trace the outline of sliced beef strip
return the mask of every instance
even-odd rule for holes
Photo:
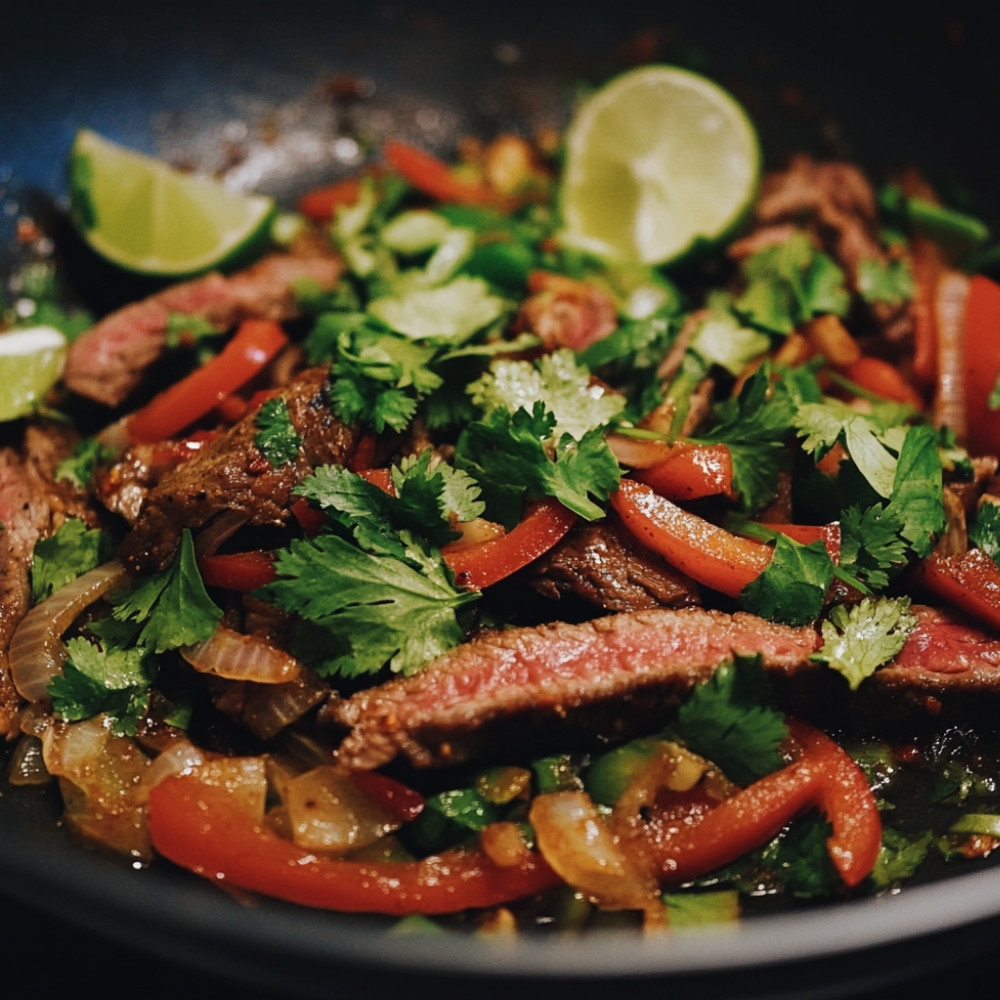
[[[512,730],[532,748],[567,739],[577,719],[594,724],[588,709],[596,709],[607,732],[624,733],[626,723],[639,731],[654,719],[665,720],[665,715],[697,682],[709,678],[719,663],[734,653],[761,653],[770,668],[791,668],[807,663],[818,642],[814,629],[774,625],[752,615],[690,608],[678,610],[659,609],[612,615],[577,624],[561,623],[493,632],[450,651],[416,675],[391,681],[324,706],[320,719],[350,728],[337,753],[348,767],[376,768],[402,754],[418,767],[458,763],[493,747],[510,747]]]
[[[266,459],[254,443],[258,430],[253,412],[204,447],[198,455],[166,474],[148,494],[133,528],[123,541],[119,553],[126,567],[133,571],[164,569],[175,554],[184,528],[200,529],[220,514],[243,515],[248,524],[280,526],[288,522],[295,498],[293,490],[317,465],[346,462],[354,451],[358,436],[356,430],[342,423],[332,414],[327,395],[328,368],[319,365],[304,371],[279,392],[288,404],[291,421],[303,441],[294,462],[275,467]]]
[[[853,691],[838,672],[812,658],[822,641],[816,629],[778,625],[747,614],[693,608],[614,614],[583,623],[512,629],[490,634],[450,651],[421,672],[326,704],[319,720],[348,728],[337,754],[349,767],[376,768],[401,755],[416,767],[451,765],[481,756],[551,750],[572,745],[591,747],[651,730],[665,722],[671,709],[733,653],[760,654],[781,708],[829,728],[883,737],[893,734],[911,738],[918,732],[981,720],[997,730],[1000,689],[1000,638],[958,613],[914,605],[919,624],[896,659],[878,670]]]
[[[17,626],[30,607],[32,558],[36,541],[53,534],[67,518],[80,518],[90,526],[97,526],[96,514],[89,507],[86,496],[64,479],[56,481],[55,471],[59,462],[72,453],[77,437],[62,425],[28,425],[21,446],[0,449],[0,735],[11,736],[16,732],[17,713],[21,700],[10,677],[7,650]]]
[[[652,553],[634,544],[622,530],[616,520],[609,517],[601,521],[577,523],[563,541],[533,565],[528,580],[532,587],[547,597],[555,599],[565,596],[576,596],[606,611],[622,612],[661,607],[675,608],[700,604],[700,592],[696,583]]]
[[[175,314],[202,318],[222,332],[247,318],[290,319],[297,315],[296,288],[303,281],[314,282],[324,289],[333,288],[342,274],[341,260],[331,255],[304,256],[290,253],[275,253],[264,258],[251,267],[228,277],[215,272],[165,289],[106,316],[70,345],[63,377],[66,386],[74,392],[113,408],[123,403],[140,384],[148,368],[155,363],[165,350],[168,319]]]

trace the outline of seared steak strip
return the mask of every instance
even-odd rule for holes
[[[202,318],[222,332],[247,318],[290,319],[298,313],[295,288],[302,281],[314,282],[324,289],[333,288],[343,271],[339,259],[331,256],[300,256],[289,254],[272,254],[247,269],[228,277],[215,272],[165,289],[149,297],[109,314],[70,345],[63,378],[68,389],[111,407],[119,406],[139,385],[146,371],[164,352],[169,316],[177,314]]]
[[[349,768],[377,768],[403,753],[416,767],[459,762],[490,746],[492,723],[528,717],[537,736],[559,729],[560,720],[587,706],[628,705],[619,718],[638,725],[660,718],[698,682],[710,677],[720,662],[736,653],[761,653],[769,668],[794,668],[806,663],[818,645],[815,630],[776,625],[751,615],[690,608],[650,610],[609,616],[578,624],[562,623],[494,632],[450,651],[419,673],[382,684],[325,707],[322,718],[351,728],[337,754]]]
[[[564,539],[531,567],[529,581],[534,588],[547,597],[575,596],[607,611],[623,612],[662,607],[681,607],[700,604],[700,591],[695,582],[667,564],[654,553],[633,543],[609,517],[599,522],[584,522],[576,525]]]
[[[147,495],[135,526],[123,541],[120,552],[124,564],[131,570],[162,569],[172,560],[184,528],[198,529],[206,525],[217,515],[232,512],[244,515],[248,524],[281,526],[289,521],[294,489],[317,465],[347,462],[358,442],[355,430],[343,424],[331,412],[326,393],[328,369],[319,365],[303,372],[279,392],[288,405],[291,422],[302,439],[296,461],[275,467],[262,455],[254,440],[258,432],[253,412],[204,447],[197,456],[168,472]]]
[[[50,536],[67,518],[78,517],[94,527],[97,519],[88,508],[84,496],[65,480],[56,481],[55,470],[59,461],[71,453],[76,440],[69,431],[58,425],[40,427],[28,425],[22,449],[0,448],[0,734],[10,736],[15,730],[20,699],[9,675],[7,651],[16,627],[30,607],[31,587],[31,567],[35,543],[41,538]]]

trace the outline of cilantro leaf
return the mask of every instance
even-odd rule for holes
[[[68,657],[62,673],[53,678],[49,688],[54,711],[65,721],[79,721],[105,712],[114,722],[114,731],[124,735],[134,735],[137,724],[148,704],[148,690],[155,674],[155,667],[144,649],[115,647],[103,648],[81,637],[75,637],[66,642]]]
[[[211,636],[223,613],[208,596],[197,565],[191,532],[184,528],[180,547],[172,565],[164,570],[142,579],[129,591],[114,600],[112,615],[119,621],[132,621],[142,625],[137,642],[143,647],[157,653],[202,641]]]
[[[66,480],[80,488],[86,488],[90,483],[96,470],[101,463],[113,459],[115,455],[114,449],[101,443],[97,437],[88,437],[78,443],[72,455],[63,458],[56,467],[55,474],[57,481]]]
[[[929,556],[935,540],[945,523],[943,500],[942,466],[938,448],[938,435],[933,427],[926,425],[916,425],[907,429],[899,454],[893,486],[891,504],[901,522],[901,534],[919,557]]]
[[[704,443],[724,443],[729,447],[733,463],[733,483],[740,497],[741,508],[749,512],[756,512],[773,497],[781,470],[788,467],[790,460],[786,444],[796,409],[784,381],[771,385],[769,365],[764,365],[746,381],[735,399],[726,400],[715,409],[716,422],[695,439]]]
[[[904,258],[894,258],[884,261],[873,258],[863,258],[857,264],[857,281],[858,291],[862,299],[869,303],[883,303],[893,306],[900,305],[912,299],[915,289],[915,281],[909,262]]]
[[[850,303],[845,274],[829,256],[814,248],[807,234],[798,231],[781,243],[766,247],[750,255],[742,264],[746,287],[733,306],[737,313],[753,325],[776,334],[788,334],[813,317],[826,313],[842,316],[846,314]]]
[[[278,467],[293,462],[296,458],[303,441],[291,421],[287,401],[279,396],[267,400],[260,406],[254,418],[254,423],[258,431],[254,438],[254,443],[271,465]]]
[[[90,529],[80,518],[69,518],[48,538],[39,539],[35,545],[31,567],[31,603],[37,603],[79,576],[113,557],[115,546],[111,536],[100,529]]]
[[[444,562],[425,553],[415,544],[408,545],[405,559],[365,552],[339,536],[327,534],[308,540],[296,540],[276,557],[277,579],[257,592],[263,599],[318,626],[335,639],[330,656],[322,666],[323,672],[337,672],[349,677],[376,672],[388,665],[394,671],[409,675],[461,641],[464,634],[455,612],[478,597],[478,593],[456,590]]]
[[[531,412],[521,408],[512,413],[499,407],[489,411],[484,418],[467,426],[459,436],[455,454],[456,466],[468,472],[480,485],[488,516],[510,528],[519,520],[524,500],[529,497],[552,496],[587,520],[597,520],[605,515],[599,504],[608,498],[620,479],[621,470],[600,429],[589,431],[578,442],[566,433],[548,449],[555,420],[541,401],[536,401]]]
[[[981,549],[1000,565],[1000,503],[994,502],[984,502],[979,507],[968,528],[969,539],[971,544]]]
[[[530,411],[539,400],[556,420],[550,435],[556,439],[568,434],[579,440],[589,430],[606,425],[622,412],[624,398],[616,394],[593,390],[591,372],[580,364],[574,352],[564,349],[543,356],[536,362],[500,359],[494,362],[487,373],[468,386],[467,390],[474,404],[486,412],[499,408],[513,412],[521,408]]]
[[[863,414],[839,400],[829,398],[820,403],[806,402],[799,406],[796,413],[797,433],[803,439],[802,446],[805,451],[820,456],[839,442],[845,447],[851,459],[869,484],[879,496],[888,498],[892,495],[897,469],[897,455],[907,430],[900,426],[887,426],[871,414]]]
[[[917,623],[917,619],[910,611],[910,599],[905,597],[893,598],[883,596],[876,598],[865,597],[854,606],[836,605],[821,626],[824,643],[813,659],[824,662],[844,676],[852,690],[884,664],[892,660],[902,648],[909,633]]]
[[[739,595],[742,606],[766,619],[793,625],[801,625],[814,621],[821,613],[827,591],[834,574],[834,565],[822,539],[804,546],[780,532],[775,539],[774,553],[770,562],[759,576],[744,587]]]
[[[715,762],[732,781],[745,785],[779,768],[782,764],[780,745],[788,733],[784,718],[773,706],[769,687],[760,657],[737,656],[719,667],[710,679],[696,686],[679,709],[676,725],[678,736],[691,750]]]
[[[858,505],[852,505],[843,510],[841,517],[841,548],[840,565],[848,570],[862,586],[857,589],[880,590],[887,586],[891,573],[905,564],[908,548],[901,536],[902,525],[897,515],[897,508],[891,504],[877,503],[863,509]]]

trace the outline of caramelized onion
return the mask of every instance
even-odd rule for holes
[[[933,418],[936,426],[946,426],[953,431],[959,443],[964,444],[968,429],[967,424],[963,369],[964,365],[963,326],[970,279],[962,272],[948,271],[938,281],[934,304],[934,314],[938,338],[937,379]]]
[[[274,646],[257,636],[243,634],[224,626],[218,626],[212,636],[202,642],[180,648],[180,654],[195,670],[230,680],[247,681],[262,684],[281,684],[295,679],[302,670],[300,662],[290,654]]]
[[[369,846],[400,827],[398,821],[358,787],[347,770],[334,765],[322,765],[289,779],[284,789],[283,804],[289,823],[293,841],[301,847],[343,853],[351,849]]]
[[[663,911],[656,880],[626,854],[586,792],[569,790],[536,796],[528,816],[535,832],[538,848],[549,865],[570,885],[605,908],[642,910],[653,919]]]
[[[9,649],[9,660],[12,680],[19,694],[33,703],[46,697],[49,684],[61,670],[66,657],[62,636],[82,611],[105,595],[125,578],[126,572],[120,561],[112,560],[82,575],[30,609],[15,630]]]

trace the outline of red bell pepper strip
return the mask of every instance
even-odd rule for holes
[[[289,341],[278,322],[254,319],[242,322],[220,353],[208,362],[162,392],[128,418],[127,431],[131,441],[138,443],[159,441],[172,437],[211,411],[217,404],[257,375]]]
[[[862,389],[881,398],[913,406],[917,411],[925,409],[925,401],[919,391],[907,380],[896,366],[884,359],[867,355],[863,355],[840,370],[845,379]]]
[[[498,866],[479,849],[455,849],[413,862],[348,861],[301,848],[253,819],[224,787],[206,783],[193,773],[168,777],[149,791],[148,824],[152,842],[159,855],[220,885],[261,893],[301,905],[347,912],[366,912],[396,915],[449,913],[498,905],[540,892],[559,884],[558,876],[534,853],[510,866]]]
[[[623,478],[610,503],[625,525],[637,540],[699,583],[731,597],[737,597],[744,587],[759,576],[771,561],[773,550],[766,543],[737,535],[677,505],[656,493],[652,487],[629,478]]]
[[[376,164],[366,168],[360,175],[346,178],[328,185],[324,185],[308,191],[299,198],[297,205],[299,212],[315,222],[326,224],[332,222],[339,208],[356,205],[359,199],[364,181],[368,177],[377,180],[383,172]]]
[[[250,592],[275,580],[274,556],[270,551],[257,550],[243,552],[206,555],[199,558],[198,563],[202,579],[206,586],[220,587],[246,593]]]
[[[732,453],[725,444],[704,445],[689,443],[681,443],[673,446],[664,460],[648,468],[634,471],[634,478],[652,487],[659,494],[672,500],[682,501],[717,495],[734,498]]]
[[[980,275],[975,275],[970,280],[962,335],[964,363],[963,377],[966,415],[967,447],[975,455],[1000,453],[1000,408],[991,408],[989,399],[1000,377],[1000,284]]]
[[[517,202],[484,184],[467,180],[458,175],[446,162],[412,145],[399,141],[390,141],[385,148],[385,157],[390,166],[414,187],[437,201],[495,208],[507,212],[515,207]]]
[[[830,556],[834,563],[839,563],[841,542],[841,531],[839,522],[832,522],[821,525],[809,525],[784,522],[760,522],[761,526],[766,529],[780,532],[786,535],[794,541],[806,546],[817,541],[823,541]]]
[[[499,537],[466,545],[449,543],[441,548],[445,561],[455,575],[457,585],[479,591],[501,580],[532,562],[551,548],[564,537],[577,519],[577,515],[551,497],[530,503],[524,518],[510,531]]]
[[[944,556],[933,554],[915,567],[914,578],[938,597],[996,629],[1000,629],[1000,568],[982,549],[974,548],[959,555]]]
[[[809,808],[819,808],[833,829],[827,841],[828,852],[844,883],[853,888],[871,873],[879,855],[882,828],[878,809],[864,772],[838,744],[817,729],[796,720],[788,724],[798,750],[798,758],[780,770],[766,776],[711,807],[703,797],[693,799],[688,808],[669,802],[651,815],[646,832],[651,851],[666,883],[678,884],[714,870],[771,841],[787,823]]]
[[[400,823],[406,823],[415,820],[424,809],[425,799],[420,793],[394,778],[376,771],[366,770],[354,770],[351,775],[354,782],[362,792]]]

